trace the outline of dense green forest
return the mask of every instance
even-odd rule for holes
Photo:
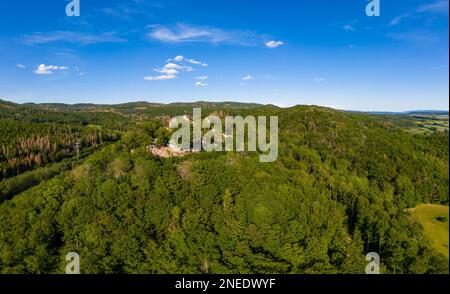
[[[0,273],[63,273],[66,265],[65,255],[75,251],[81,256],[81,273],[365,273],[365,254],[377,251],[381,257],[381,272],[386,273],[449,273],[448,258],[436,251],[418,223],[412,219],[408,209],[422,203],[448,204],[449,176],[449,131],[411,133],[400,118],[345,112],[316,106],[300,106],[284,109],[268,105],[224,103],[205,103],[162,105],[142,102],[119,105],[19,105],[0,100],[0,164],[3,173],[0,178]],[[202,152],[177,158],[155,158],[146,148],[153,141],[166,142],[168,133],[165,127],[169,116],[192,113],[193,106],[201,107],[204,115],[217,111],[231,115],[275,115],[279,117],[280,136],[278,161],[271,163],[260,163],[258,154],[253,152]],[[79,160],[74,157],[73,142],[83,142],[83,153]]]

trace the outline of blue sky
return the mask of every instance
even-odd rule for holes
[[[284,106],[303,104],[328,106],[341,109],[398,111],[416,109],[448,109],[449,85],[448,0],[381,0],[381,16],[368,18],[365,13],[366,0],[325,1],[261,0],[220,1],[214,0],[125,0],[119,1],[81,0],[81,16],[69,18],[64,11],[68,0],[38,0],[30,1],[0,0],[0,98],[16,102],[104,103],[109,104],[133,101],[172,102],[205,100],[210,101],[234,101],[268,103]]]

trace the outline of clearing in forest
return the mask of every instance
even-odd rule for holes
[[[423,204],[409,210],[414,218],[416,220],[423,226],[425,235],[433,241],[434,248],[439,252],[443,254],[448,258],[449,256],[449,206],[441,205]]]

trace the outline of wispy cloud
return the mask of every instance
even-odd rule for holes
[[[317,83],[321,83],[325,81],[325,79],[323,78],[315,78],[315,82]]]
[[[398,25],[402,21],[408,18],[410,18],[414,16],[419,16],[423,14],[448,14],[449,8],[449,0],[438,0],[431,3],[422,5],[417,8],[412,12],[408,12],[395,17],[390,21],[389,26],[394,26]]]
[[[117,36],[117,33],[114,32],[104,33],[97,35],[86,33],[67,31],[55,31],[46,33],[38,32],[31,34],[24,35],[21,40],[22,43],[29,45],[35,45],[59,42],[72,43],[82,45],[86,45],[102,43],[127,42],[122,38]]]
[[[78,66],[74,66],[73,68],[74,70],[78,76],[83,76],[87,73],[81,71],[79,67]]]
[[[128,5],[124,5],[123,3],[120,3],[113,6],[100,9],[100,12],[112,17],[117,18],[124,20],[129,21],[133,20],[133,17],[141,15],[142,16],[151,16],[151,15],[147,9],[138,9],[138,7],[134,8],[133,8]],[[136,2],[135,2],[135,4],[141,4]]]
[[[403,41],[415,43],[420,44],[428,44],[437,42],[439,39],[437,35],[436,34],[429,31],[422,30],[419,30],[415,31],[410,31],[406,32],[392,33],[388,34],[389,37],[395,40],[399,41]]]
[[[343,30],[346,31],[355,31],[355,29],[352,24],[347,24],[343,26]]]
[[[447,0],[438,0],[432,3],[420,6],[417,10],[419,12],[439,13],[443,13],[448,14],[449,10],[449,1]]]
[[[60,66],[50,65],[40,64],[36,70],[34,72],[39,75],[50,75],[54,73],[54,71],[61,70],[66,70],[69,68],[66,66]]]
[[[354,26],[360,21],[356,20],[352,20],[350,21],[342,27],[343,30],[349,32],[351,32],[356,31],[356,27]]]
[[[26,69],[26,66],[20,63],[18,63],[17,62],[16,67],[22,69]]]
[[[257,44],[261,42],[260,37],[252,32],[239,30],[226,30],[209,26],[200,26],[181,23],[173,25],[155,25],[149,26],[150,32],[147,38],[154,40],[169,43],[208,43],[217,45],[221,44],[244,45],[248,46]]]
[[[247,81],[255,79],[254,78],[254,77],[250,75],[247,75],[243,77],[242,80],[243,81]]]
[[[390,21],[389,26],[395,26],[399,24],[402,20],[407,18],[411,16],[411,13],[407,13],[397,16]]]
[[[241,86],[245,85],[245,83],[254,79],[254,77],[248,74],[246,75],[242,78],[240,86],[241,84]]]
[[[208,78],[208,76],[199,76],[194,79],[198,80],[207,80]]]

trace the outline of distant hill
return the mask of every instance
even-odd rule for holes
[[[383,111],[365,112],[370,114],[385,115],[448,115],[449,113],[449,111],[443,110],[414,110],[414,111],[394,112],[381,112]]]
[[[71,110],[97,109],[101,108],[105,109],[118,108],[122,109],[131,108],[171,107],[169,106],[178,107],[204,107],[211,108],[209,107],[240,109],[246,109],[262,107],[267,106],[265,107],[279,108],[278,106],[272,105],[254,103],[234,102],[230,101],[218,102],[198,101],[194,102],[183,102],[163,103],[159,103],[143,101],[130,102],[117,104],[105,104],[83,103],[72,104],[60,103],[27,103],[19,104],[3,100],[0,99],[0,107],[8,108],[21,106],[24,107],[40,107],[49,109],[62,110],[66,109]],[[450,111],[444,110],[415,110],[399,112],[381,111],[359,111],[345,110],[345,112],[357,112],[378,115],[448,115]]]
[[[6,101],[5,101],[0,99],[0,108],[9,109],[14,108],[18,105],[12,102]]]
[[[0,104],[7,104],[13,106],[21,105],[24,106],[38,106],[56,108],[77,108],[110,107],[139,107],[146,106],[150,107],[155,106],[165,106],[169,105],[176,106],[190,106],[194,105],[201,106],[222,106],[242,108],[243,107],[249,108],[254,107],[259,107],[264,105],[262,104],[254,103],[234,102],[230,101],[220,102],[211,102],[205,101],[185,102],[161,103],[156,103],[144,101],[139,101],[123,103],[115,104],[106,104],[84,103],[69,104],[65,103],[35,103],[31,102],[20,104],[3,100],[0,99]]]

